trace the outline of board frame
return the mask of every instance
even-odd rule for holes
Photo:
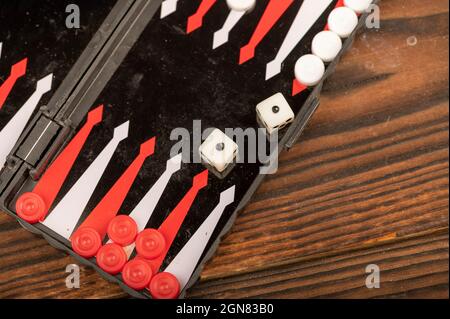
[[[15,219],[27,230],[42,237],[52,246],[69,254],[82,264],[94,269],[105,279],[120,286],[126,293],[136,298],[151,298],[147,292],[136,291],[124,284],[119,277],[106,273],[93,261],[79,256],[69,247],[58,240],[56,234],[47,232],[37,225],[29,224],[18,217],[11,207],[11,203],[24,181],[30,177],[37,180],[46,168],[72,138],[77,128],[89,110],[86,106],[92,105],[141,34],[161,5],[162,0],[119,0],[88,45],[47,105],[43,105],[27,126],[10,155],[6,164],[0,173],[0,209]],[[358,27],[344,42],[343,48],[335,60],[327,66],[325,75],[319,84],[313,88],[308,98],[281,139],[279,144],[278,153],[288,150],[295,145],[308,123],[320,104],[320,96],[325,81],[334,73],[341,58],[350,48],[357,34],[364,26],[368,13],[360,16]],[[44,153],[40,155],[39,163],[33,166],[16,156],[17,151],[28,139],[37,140],[41,133],[32,130],[42,116],[60,125],[60,130]],[[266,176],[259,173],[216,239],[206,252],[185,288],[180,294],[180,298],[185,297],[186,291],[197,281],[206,262],[214,255],[223,236],[229,232],[238,214],[248,203]]]

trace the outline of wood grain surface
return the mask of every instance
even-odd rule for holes
[[[336,72],[325,85],[321,106],[296,146],[281,156],[279,173],[267,178],[251,202],[239,216],[230,234],[225,237],[215,256],[204,268],[200,281],[187,295],[193,298],[428,298],[448,298],[449,144],[448,38],[449,18],[449,2],[445,0],[381,0],[381,29],[366,30],[358,36],[353,47],[340,63]],[[65,267],[76,261],[51,247],[42,239],[24,230],[10,217],[0,213],[0,298],[110,298],[126,296],[116,285],[106,282],[91,269],[82,267],[80,289],[67,289]],[[370,264],[379,265],[381,272],[381,289],[368,289],[365,285],[365,267]]]

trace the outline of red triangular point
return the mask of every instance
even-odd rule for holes
[[[307,89],[307,86],[304,85],[299,82],[298,80],[294,79],[293,81],[292,92],[292,96],[295,96],[300,93]]]

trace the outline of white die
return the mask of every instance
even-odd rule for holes
[[[260,122],[264,125],[267,130],[269,134],[273,134],[275,131],[280,130],[290,123],[294,120],[295,115],[288,103],[284,97],[281,93],[278,93],[265,100],[258,104],[256,108],[258,118]]]
[[[210,135],[206,139],[199,148],[201,159],[216,169],[220,173],[224,172],[229,165],[232,164],[237,155],[238,146],[235,142],[219,129],[214,129]]]

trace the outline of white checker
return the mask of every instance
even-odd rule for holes
[[[329,29],[337,34],[342,38],[346,38],[350,36],[357,26],[358,22],[358,17],[356,13],[352,9],[345,7],[340,7],[334,9],[330,14],[328,18],[328,25]]]
[[[325,67],[324,63],[320,58],[315,55],[311,54],[307,54],[298,59],[295,66],[295,76],[298,82],[306,86],[314,86],[318,84],[321,80],[324,75],[325,71]]]
[[[238,145],[230,138],[219,129],[214,129],[213,131],[203,143],[200,147],[199,150],[201,158],[207,163],[214,167],[218,172],[222,173],[233,162],[237,155]]]
[[[344,0],[344,5],[349,8],[356,12],[357,14],[361,14],[365,12],[370,6],[372,4],[372,0]]]
[[[304,37],[322,15],[332,2],[332,0],[305,0],[302,4],[279,50],[275,59],[268,63],[266,67],[266,80],[267,80],[280,73],[282,65],[286,59],[293,51],[297,45],[301,42]]]
[[[275,131],[280,130],[290,123],[294,120],[295,115],[288,103],[284,97],[282,93],[278,93],[265,100],[258,104],[256,108],[258,118],[266,128],[270,135],[274,133]]]
[[[247,11],[251,10],[255,7],[256,1],[257,0],[226,0],[229,8],[231,9],[229,10],[240,11]]]
[[[340,37],[335,33],[331,31],[322,31],[315,36],[312,42],[312,53],[320,58],[327,63],[333,61],[338,55],[342,48],[342,41]]]

